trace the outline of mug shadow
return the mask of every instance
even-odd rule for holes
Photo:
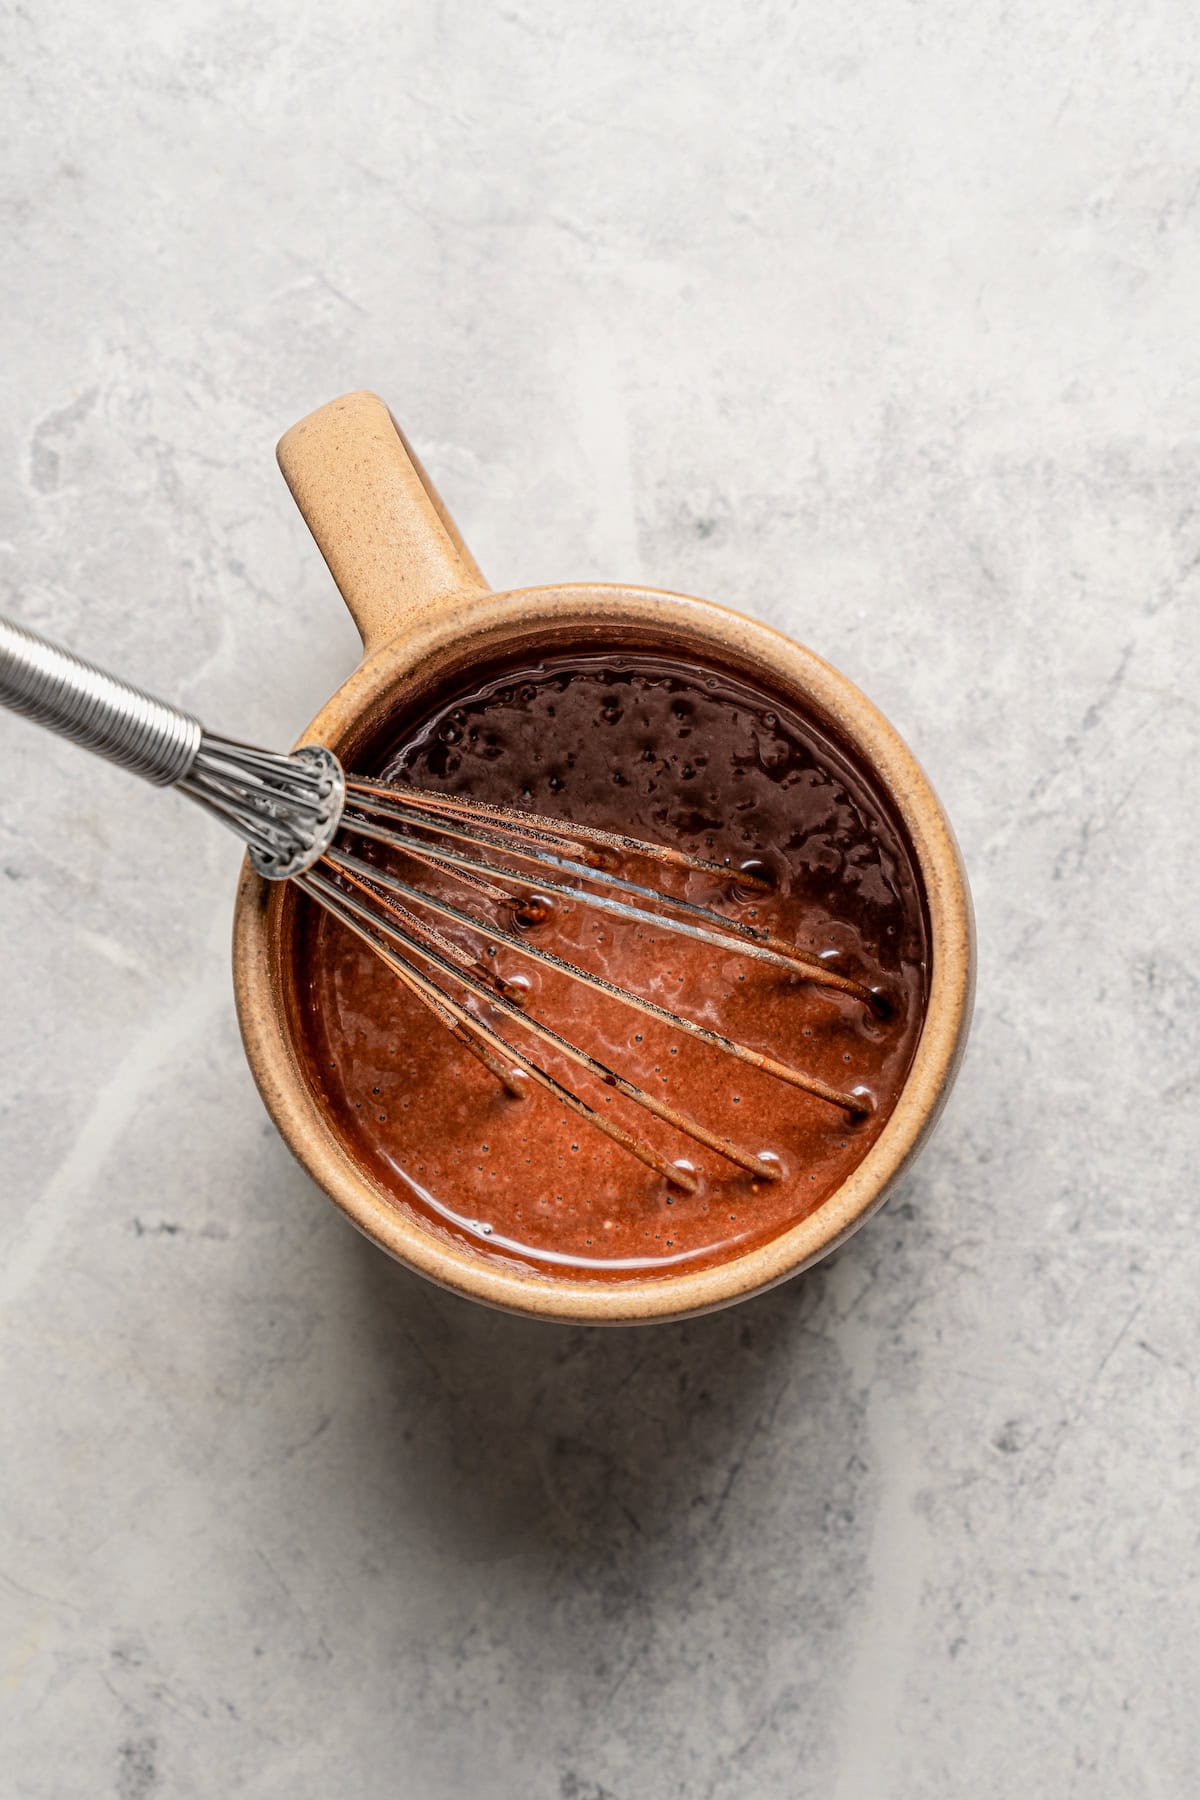
[[[686,1322],[640,1327],[564,1327],[497,1313],[434,1287],[395,1264],[356,1234],[347,1234],[342,1271],[355,1312],[354,1357],[368,1361],[362,1375],[374,1399],[355,1419],[356,1451],[401,1512],[418,1511],[450,1550],[490,1559],[525,1553],[567,1562],[578,1573],[634,1558],[669,1534],[712,1536],[735,1496],[747,1459],[764,1450],[786,1395],[789,1420],[808,1403],[823,1412],[822,1431],[846,1426],[846,1373],[826,1302],[835,1268],[840,1289],[868,1278],[862,1233],[817,1267],[748,1302]]]

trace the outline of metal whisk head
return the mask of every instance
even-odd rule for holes
[[[255,869],[268,880],[288,879],[357,936],[496,1078],[512,1090],[516,1069],[681,1189],[695,1186],[692,1175],[572,1091],[496,1028],[495,1017],[534,1037],[655,1117],[762,1179],[777,1180],[780,1169],[623,1076],[520,1005],[509,985],[435,922],[438,918],[606,996],[821,1100],[853,1120],[868,1115],[871,1102],[862,1090],[844,1091],[581,967],[418,882],[430,870],[520,922],[523,910],[536,905],[529,875],[578,904],[635,924],[650,925],[770,964],[874,1008],[877,998],[868,987],[765,931],[620,873],[631,863],[727,878],[733,871],[669,847],[496,805],[345,775],[334,752],[316,744],[282,755],[207,733],[199,722],[0,617],[0,703],[159,785],[175,785],[243,839]],[[362,855],[370,845],[390,853],[387,867]],[[739,872],[738,884],[754,889],[756,878]]]
[[[338,758],[323,746],[309,744],[286,756],[203,734],[195,759],[177,786],[243,838],[256,871],[267,879],[279,880],[300,874],[326,853],[339,826],[345,799],[345,778]]]
[[[535,870],[538,886],[592,909],[767,962],[816,985],[842,992],[873,1009],[877,1000],[869,988],[769,933],[617,872],[631,861],[728,878],[732,871],[673,848],[486,803],[348,776],[341,826],[327,850],[295,878],[297,886],[372,949],[405,986],[510,1090],[513,1066],[675,1185],[694,1188],[693,1176],[566,1087],[491,1022],[496,1016],[528,1033],[655,1117],[761,1179],[777,1180],[780,1169],[619,1073],[523,1007],[509,984],[433,922],[438,918],[582,985],[822,1100],[852,1120],[867,1116],[871,1103],[863,1091],[844,1091],[584,968],[421,884],[421,872],[436,871],[520,922],[527,909],[539,905],[526,870]],[[386,867],[362,854],[364,845],[383,846],[393,859]],[[765,886],[739,873],[742,884]]]

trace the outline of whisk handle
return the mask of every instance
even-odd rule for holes
[[[158,700],[0,615],[0,705],[28,718],[160,786],[173,785],[189,773],[201,745],[202,727],[195,718]]]

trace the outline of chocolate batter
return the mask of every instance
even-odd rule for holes
[[[919,1037],[929,973],[926,923],[917,878],[903,835],[870,778],[810,719],[720,670],[633,651],[628,654],[557,654],[478,676],[384,746],[364,773],[631,833],[729,866],[730,877],[673,876],[672,891],[773,932],[798,947],[831,954],[830,966],[879,990],[887,1004],[875,1009],[761,963],[652,927],[614,920],[560,896],[527,910],[529,939],[844,1089],[865,1089],[871,1112],[859,1120],[529,961],[438,921],[444,931],[476,949],[533,1011],[609,1065],[782,1167],[779,1181],[757,1179],[662,1124],[508,1021],[491,1022],[575,1092],[698,1173],[696,1192],[682,1193],[535,1086],[514,1099],[346,928],[304,901],[295,974],[307,1073],[351,1155],[397,1204],[472,1251],[551,1276],[620,1280],[710,1265],[769,1239],[817,1208],[863,1158],[896,1103]],[[469,891],[386,852],[405,877],[443,892],[485,921],[511,929],[512,918]],[[662,873],[632,861],[619,872],[661,887]],[[738,869],[766,876],[769,892],[738,887]]]

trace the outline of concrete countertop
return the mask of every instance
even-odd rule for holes
[[[321,400],[365,384],[390,400],[495,584],[622,578],[712,596],[791,631],[859,681],[911,741],[955,821],[973,881],[982,947],[976,1031],[942,1129],[885,1212],[819,1271],[725,1315],[656,1331],[589,1333],[494,1317],[411,1279],[361,1242],[291,1162],[252,1090],[232,1015],[227,942],[237,849],[201,817],[19,722],[1,720],[0,1387],[0,1784],[23,1800],[229,1796],[691,1800],[1184,1797],[1200,1791],[1197,1454],[1198,662],[1200,609],[1197,16],[1186,8],[1046,4],[666,5],[198,5],[108,15],[74,1],[6,17],[0,607],[237,732],[288,742],[355,660],[355,636],[272,463],[276,436]]]

